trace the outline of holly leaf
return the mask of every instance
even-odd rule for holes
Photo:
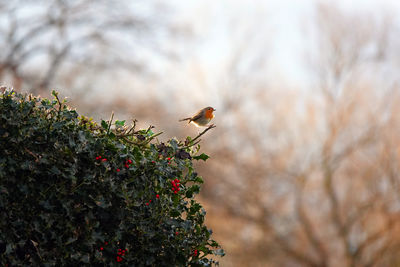
[[[104,129],[108,129],[108,123],[106,121],[102,120],[101,123],[101,125]]]
[[[209,157],[209,156],[203,153],[202,154],[198,156],[194,156],[193,158],[197,160],[201,160],[206,161]]]
[[[117,120],[116,120],[115,124],[117,127],[121,127],[125,125],[126,120],[121,121]]]

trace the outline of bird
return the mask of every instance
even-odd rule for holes
[[[197,112],[194,116],[186,118],[179,120],[180,121],[184,121],[188,120],[188,124],[192,123],[197,127],[203,126],[204,128],[214,117],[214,116],[213,112],[217,110],[212,107],[206,107]]]

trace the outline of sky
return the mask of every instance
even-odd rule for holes
[[[292,0],[269,0],[265,1],[257,0],[226,0],[216,1],[208,0],[196,1],[174,0],[169,3],[177,8],[177,20],[183,23],[191,24],[199,38],[198,42],[188,56],[204,65],[210,72],[218,75],[219,64],[223,64],[225,59],[231,51],[232,43],[243,42],[245,38],[257,39],[257,34],[263,35],[260,46],[265,46],[264,52],[268,57],[270,67],[269,76],[286,75],[295,83],[306,83],[308,74],[304,71],[304,51],[312,40],[313,30],[311,26],[314,18],[315,3],[333,3],[341,9],[351,13],[361,11],[365,11],[378,14],[378,12],[400,14],[400,1],[392,0],[340,0],[336,1]],[[247,30],[250,36],[243,35]],[[248,42],[249,47],[255,44]]]

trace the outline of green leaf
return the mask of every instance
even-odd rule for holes
[[[102,120],[101,123],[102,128],[107,130],[108,128],[108,123],[106,121]]]
[[[126,120],[121,121],[117,120],[116,119],[115,124],[117,127],[121,127],[124,126],[124,125],[126,121]]]
[[[202,178],[198,176],[198,178],[197,176],[194,180],[194,182],[200,183],[200,184],[204,183],[203,179]]]
[[[177,210],[171,210],[170,212],[170,216],[173,217],[178,217],[180,214],[181,213]]]
[[[199,193],[200,187],[197,185],[193,185],[186,191],[186,195],[189,199],[190,198],[194,195],[192,194],[196,194]]]
[[[193,192],[191,191],[187,191],[186,193],[186,197],[189,198],[191,198],[193,196]]]
[[[193,158],[197,160],[201,160],[206,161],[209,157],[209,156],[203,153],[202,154],[198,156],[194,156]]]

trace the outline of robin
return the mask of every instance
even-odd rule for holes
[[[201,109],[198,113],[191,117],[185,118],[180,120],[180,121],[184,121],[188,120],[189,122],[187,123],[192,123],[198,127],[201,126],[207,126],[208,123],[214,118],[214,114],[212,113],[216,110],[215,109],[211,107],[208,107]]]

